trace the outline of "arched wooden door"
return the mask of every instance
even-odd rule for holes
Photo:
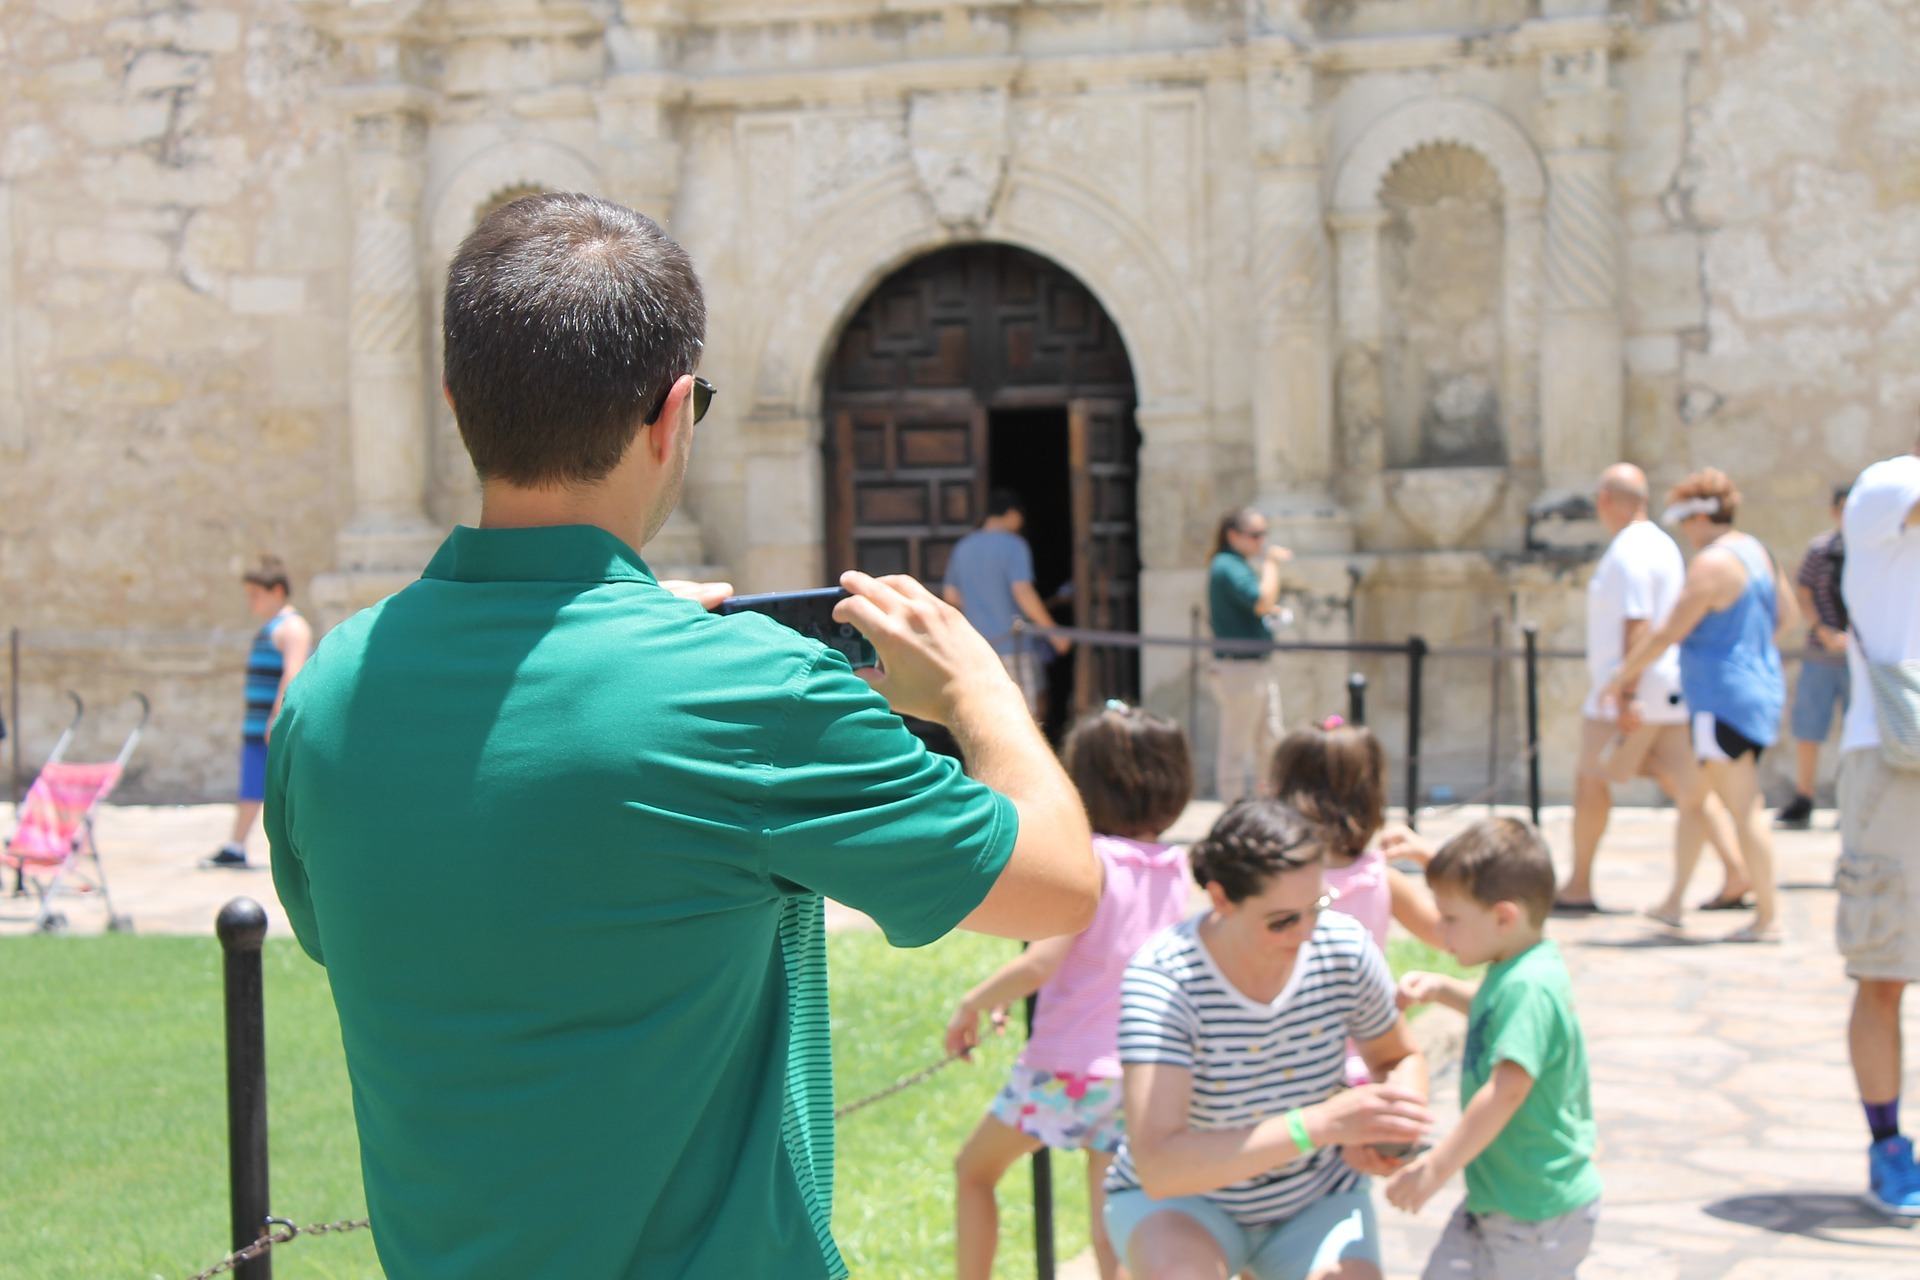
[[[1138,629],[1137,438],[1131,368],[1119,333],[1092,295],[1064,269],[1032,253],[1006,246],[981,244],[937,251],[907,265],[882,283],[848,322],[826,372],[828,568],[909,573],[937,586],[953,544],[980,523],[989,486],[1013,487],[1026,500],[1038,588],[1058,617],[1084,627],[1130,632]],[[1055,688],[1070,687],[1074,706],[1138,694],[1138,651],[1091,648],[1076,650],[1069,674],[1055,668]]]

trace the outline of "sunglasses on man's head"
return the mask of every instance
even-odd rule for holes
[[[717,392],[716,386],[703,377],[695,376],[692,397],[694,423],[699,423],[706,415]],[[658,421],[665,408],[672,389],[671,383],[646,421],[650,423]]]

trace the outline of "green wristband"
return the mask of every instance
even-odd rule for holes
[[[1290,1135],[1301,1155],[1312,1153],[1316,1148],[1308,1130],[1303,1111],[1298,1107],[1286,1113],[1285,1120]]]

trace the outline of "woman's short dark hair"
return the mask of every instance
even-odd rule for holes
[[[291,580],[283,560],[275,555],[264,553],[257,557],[255,562],[242,576],[242,582],[269,590],[277,589],[291,596]]]
[[[1309,820],[1326,828],[1333,849],[1350,857],[1360,856],[1384,824],[1386,804],[1386,754],[1378,738],[1367,727],[1342,725],[1331,728],[1306,728],[1289,733],[1276,750],[1270,772],[1271,791]]]
[[[1082,797],[1093,830],[1103,834],[1127,836],[1154,836],[1174,824],[1191,798],[1194,782],[1189,746],[1180,725],[1164,717],[1136,707],[1112,704],[1082,716],[1069,731],[1062,750],[1065,769]]]
[[[489,214],[462,244],[449,269],[444,308],[445,382],[463,439],[480,476],[527,487],[588,483],[601,479],[619,463],[640,427],[654,416],[677,378],[696,370],[704,339],[706,316],[702,290],[688,256],[653,220],[622,206],[584,194],[540,194],[518,199]]]
[[[1277,800],[1261,798],[1238,801],[1223,813],[1206,837],[1190,848],[1190,862],[1194,878],[1201,887],[1218,882],[1230,902],[1239,903],[1256,894],[1271,876],[1319,864],[1325,857],[1325,832],[1294,808]]]

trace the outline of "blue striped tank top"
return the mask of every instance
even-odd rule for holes
[[[273,635],[290,614],[280,614],[264,623],[257,632],[250,650],[246,669],[243,737],[249,740],[264,741],[284,670],[284,657],[273,642]]]

